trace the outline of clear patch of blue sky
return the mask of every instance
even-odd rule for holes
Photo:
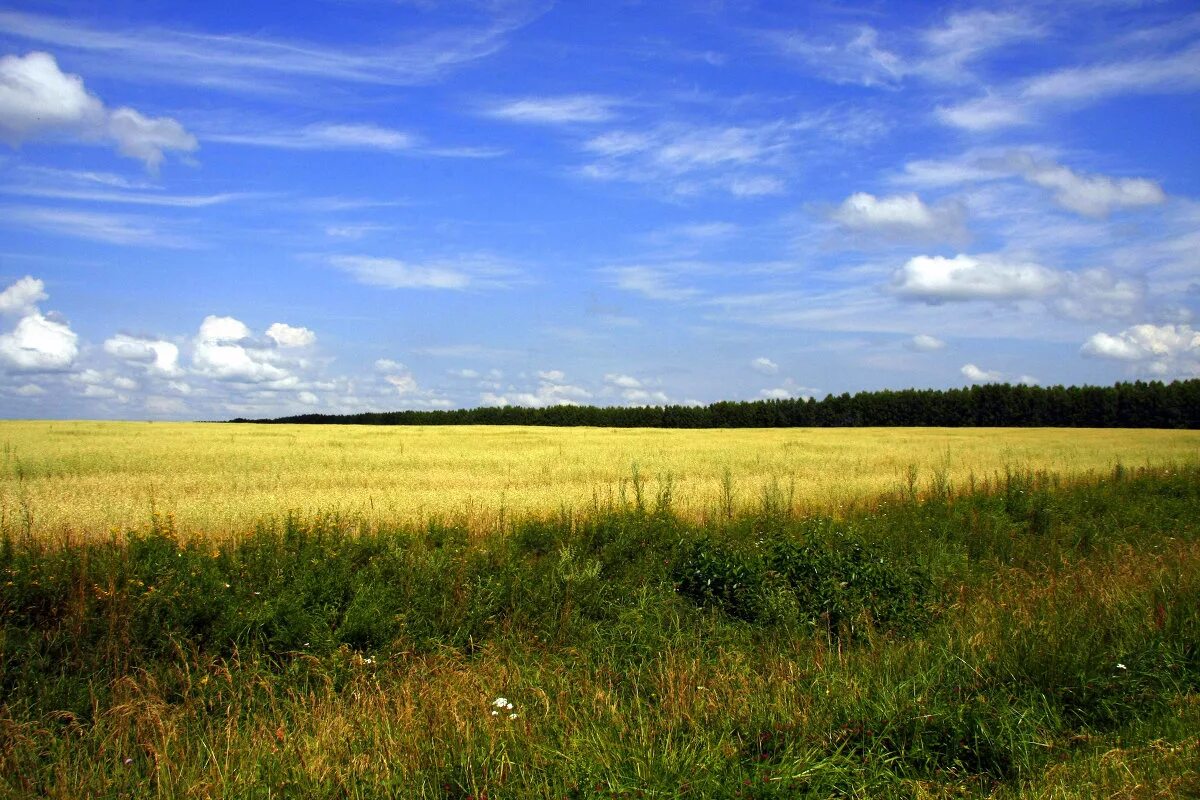
[[[80,3],[63,0],[0,7],[0,414],[11,417],[188,418],[492,405],[691,403],[987,382],[1093,383],[1200,375],[1200,155],[1200,14],[1189,3],[811,4],[750,2],[585,4],[499,0],[454,3],[357,0],[277,4]]]

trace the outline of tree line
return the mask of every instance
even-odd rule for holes
[[[1044,427],[1200,428],[1200,378],[1169,382],[1124,382],[1109,386],[1038,386],[991,384],[943,390],[929,389],[882,390],[828,396],[821,400],[807,398],[717,402],[706,406],[665,405],[636,407],[569,405],[535,408],[512,406],[441,410],[408,410],[337,415],[313,413],[270,419],[236,419],[232,422],[385,425],[507,425],[688,428],[848,427],[865,426],[1012,427]]]

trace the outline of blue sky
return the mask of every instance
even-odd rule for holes
[[[200,418],[488,405],[691,403],[1001,381],[1074,384],[1200,376],[1200,15],[1189,2],[874,3],[402,1],[354,0],[276,3],[41,2],[0,5],[0,415],[8,417]]]

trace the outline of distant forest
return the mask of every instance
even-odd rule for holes
[[[604,407],[569,405],[535,408],[511,406],[448,410],[410,410],[342,415],[308,414],[263,420],[236,419],[232,422],[385,425],[501,425],[691,428],[852,427],[861,426],[1040,427],[1200,428],[1200,378],[1173,382],[1124,382],[1112,386],[1048,387],[1002,384],[990,384],[950,390],[916,389],[871,391],[812,399],[789,399],[715,403],[705,406]]]

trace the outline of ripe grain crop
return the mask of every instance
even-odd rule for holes
[[[639,492],[647,505],[666,492],[676,513],[695,520],[773,505],[800,512],[840,512],[909,484],[916,492],[934,485],[962,488],[1009,468],[1043,470],[1066,476],[1109,472],[1117,462],[1132,467],[1191,461],[1200,453],[1200,432],[1170,430],[861,428],[839,429],[700,430],[495,427],[252,426],[235,424],[0,421],[0,527],[36,537],[85,537],[147,526],[152,514],[171,515],[181,534],[218,536],[244,533],[260,522],[297,516],[332,515],[362,529],[419,523],[435,518],[492,530],[501,516],[551,515],[637,501]]]

